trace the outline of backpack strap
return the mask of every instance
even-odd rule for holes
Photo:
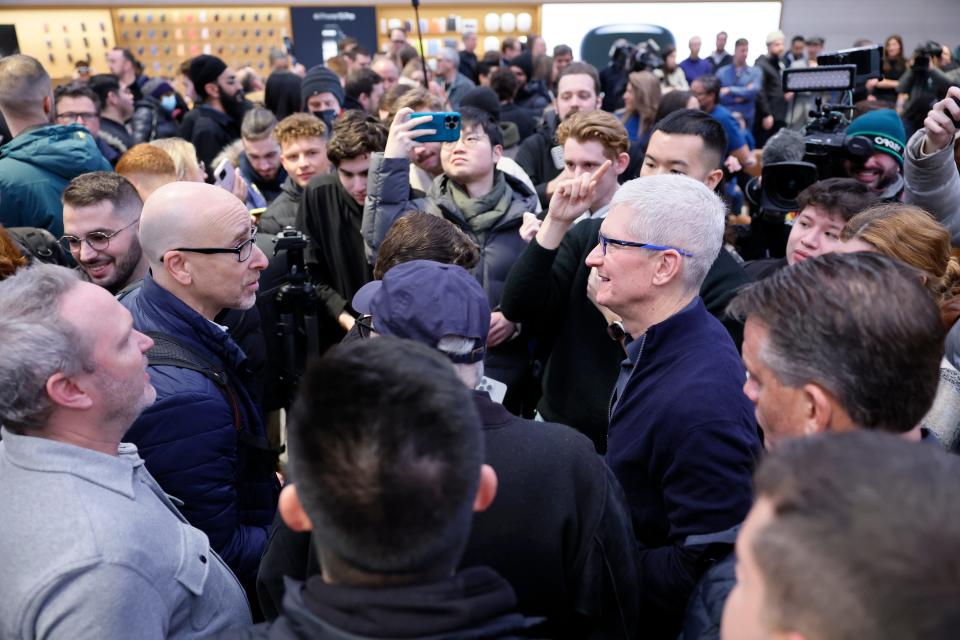
[[[143,332],[154,341],[154,346],[146,352],[150,366],[172,366],[199,372],[216,384],[230,404],[233,413],[235,429],[239,432],[242,428],[239,404],[235,395],[229,384],[225,370],[212,364],[206,359],[171,335],[161,332],[147,331]]]

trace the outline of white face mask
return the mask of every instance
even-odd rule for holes
[[[172,112],[176,108],[177,104],[176,98],[175,94],[169,94],[162,97],[160,101],[161,107],[168,112]]]

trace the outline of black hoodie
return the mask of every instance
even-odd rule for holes
[[[510,585],[492,570],[484,567],[474,567],[433,583],[380,588],[344,587],[328,584],[318,575],[302,583],[288,579],[283,604],[284,614],[274,622],[243,630],[231,630],[215,637],[222,638],[318,639],[355,640],[360,638],[483,639],[520,638],[532,622],[513,612],[516,600]]]

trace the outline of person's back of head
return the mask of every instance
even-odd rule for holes
[[[890,435],[860,432],[795,439],[765,457],[755,476],[757,500],[737,538],[738,583],[726,602],[721,636],[725,640],[748,637],[788,637],[803,640],[841,640],[855,638],[895,638],[899,640],[944,640],[955,637],[960,618],[955,596],[960,590],[960,494],[954,488],[960,469],[960,459],[937,448],[909,443]]]
[[[695,108],[697,103],[692,103],[694,107],[691,107],[691,101],[693,94],[689,91],[679,90],[675,90],[662,95],[656,113],[654,124],[658,123],[667,116],[677,111],[690,108]]]
[[[490,483],[480,481],[484,450],[480,421],[468,389],[458,380],[449,361],[430,347],[389,336],[337,345],[308,370],[289,420],[291,475],[295,489],[286,489],[281,499],[281,513],[290,524],[292,515],[299,515],[299,528],[311,528],[327,581],[348,586],[379,586],[421,582],[448,577],[454,570],[468,538],[475,499]],[[411,377],[411,368],[420,374]]]
[[[628,77],[628,83],[631,89],[633,105],[624,115],[625,119],[635,114],[640,117],[640,131],[646,131],[654,124],[661,98],[660,80],[650,71],[645,70],[631,73]]]
[[[768,139],[762,148],[762,165],[766,166],[770,164],[784,162],[797,162],[802,161],[805,153],[805,141],[803,135],[792,129],[784,128]]]
[[[492,73],[489,81],[490,89],[494,91],[501,102],[508,104],[512,103],[520,87],[515,75],[507,69],[500,69]]]
[[[611,209],[620,208],[630,212],[630,236],[640,242],[679,249],[684,257],[678,285],[683,292],[696,295],[722,246],[726,215],[726,208],[722,200],[701,182],[682,175],[657,175],[630,180],[619,187],[610,203]]]
[[[182,138],[172,137],[153,140],[149,144],[167,153],[175,165],[177,180],[181,181],[204,182],[205,178],[204,167],[202,167],[196,153],[196,149],[192,143]]]
[[[938,309],[923,284],[921,273],[895,260],[873,253],[831,254],[803,260],[741,290],[729,306],[728,314],[748,322],[743,354],[753,379],[758,368],[768,369],[774,380],[763,386],[781,385],[793,389],[802,389],[814,399],[825,397],[838,404],[853,427],[902,433],[913,430],[930,408],[937,389],[945,335]],[[810,424],[779,424],[770,417],[765,425],[762,407],[758,416],[770,443],[783,436],[805,435],[819,429],[843,428],[844,416],[812,417]]]
[[[178,179],[177,168],[170,154],[156,145],[141,143],[130,148],[119,160],[115,168],[116,173],[124,177],[134,185],[144,201],[159,187]]]
[[[0,281],[4,280],[12,275],[20,268],[27,266],[29,261],[23,252],[4,227],[0,223]]]
[[[458,265],[470,271],[478,264],[480,256],[479,247],[458,227],[444,218],[420,212],[410,212],[396,220],[387,233],[378,250],[373,276],[375,280],[381,280],[386,272],[396,265],[415,260],[428,260],[441,263]]]
[[[49,122],[54,107],[50,77],[40,62],[30,56],[22,55],[13,55],[0,59],[0,108],[14,136],[28,126]]]

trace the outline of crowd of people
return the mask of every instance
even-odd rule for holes
[[[424,61],[403,29],[393,29],[385,52],[370,53],[348,36],[326,63],[305,70],[281,50],[271,50],[269,77],[206,54],[184,61],[177,78],[150,78],[129,50],[115,48],[104,60],[109,69],[55,86],[41,62],[22,54],[0,59],[0,479],[0,540],[8,547],[0,582],[0,638],[360,638],[947,639],[960,627],[960,457],[960,232],[960,71],[948,46],[924,41],[909,59],[899,35],[885,41],[882,75],[851,91],[843,108],[847,145],[811,164],[804,132],[815,95],[783,91],[783,70],[815,67],[825,39],[771,33],[751,66],[748,41],[717,33],[714,52],[701,56],[703,37],[690,38],[688,56],[616,42],[604,70],[574,59],[572,47],[531,35],[479,56],[474,32]],[[437,142],[432,113],[459,113],[455,139]],[[784,207],[776,178],[809,176]]]

